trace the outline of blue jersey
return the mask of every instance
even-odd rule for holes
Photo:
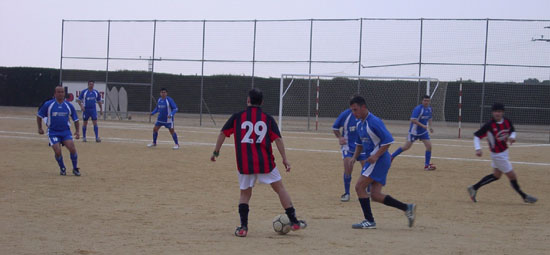
[[[411,116],[411,120],[415,119],[417,120],[424,125],[427,125],[429,120],[432,119],[432,109],[430,106],[426,107],[422,106],[424,105],[419,105],[414,108],[414,109]],[[411,122],[409,130],[409,133],[412,135],[419,136],[424,134],[428,132],[425,128],[419,126]]]
[[[96,102],[101,102],[101,95],[98,91],[94,89],[90,91],[89,89],[82,90],[78,98],[84,105],[85,109],[91,109],[95,110],[96,108]]]
[[[74,106],[70,103],[64,100],[62,103],[58,103],[54,98],[44,103],[39,110],[37,115],[43,119],[45,119],[46,124],[48,127],[48,132],[53,131],[58,132],[70,130],[69,115],[75,122],[79,120],[78,119]]]
[[[178,109],[173,99],[169,97],[166,97],[166,99],[159,98],[156,107],[151,114],[153,115],[154,114],[159,113],[158,117],[157,118],[157,122],[162,123],[172,123],[174,119],[174,115],[178,110]],[[172,116],[169,119],[168,116]]]
[[[358,136],[356,129],[358,121],[352,113],[351,109],[346,109],[348,110],[343,111],[335,121],[333,125],[333,130],[339,130],[343,127],[342,137],[346,138],[347,144],[342,146],[343,151],[355,152],[355,142]]]
[[[358,123],[357,127],[358,137],[355,144],[362,145],[365,152],[369,155],[374,155],[379,150],[381,146],[392,144],[394,140],[391,134],[387,129],[381,119],[371,113],[369,113],[365,120]]]

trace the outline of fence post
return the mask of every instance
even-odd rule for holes
[[[362,40],[363,22],[363,18],[360,18],[360,24],[359,41],[359,45],[358,64],[358,76],[362,75],[361,74],[361,70],[362,54]],[[360,92],[360,78],[358,78],[357,89],[357,94],[361,93]]]
[[[106,66],[105,85],[105,90],[104,101],[105,99],[103,119],[106,120],[107,118],[107,111],[106,111],[109,104],[107,104],[109,97],[107,96],[109,91],[108,84],[109,67],[110,49],[110,30],[111,22],[112,21],[108,20],[107,33],[107,39],[106,58]]]
[[[62,83],[62,79],[63,61],[63,50],[64,32],[64,24],[65,20],[63,18],[62,23],[61,40],[60,58],[60,62],[59,77],[59,85],[63,84]]]
[[[308,102],[307,129],[309,132],[310,128],[310,124],[311,106],[311,76],[309,76],[308,79]],[[309,69],[308,74],[311,75],[312,71],[312,45],[313,25],[313,19],[311,19],[310,22],[310,33],[309,62]]]
[[[153,111],[152,110],[153,93],[154,79],[154,70],[155,54],[156,34],[157,20],[154,20],[153,39],[152,51],[151,68],[150,88],[149,105],[149,112]],[[151,116],[149,113],[149,124],[151,121]]]
[[[422,76],[422,60],[423,42],[423,18],[420,18],[420,35],[419,54],[419,66],[418,75],[419,77]],[[420,103],[420,88],[421,84],[420,80],[418,80],[417,93],[417,103]]]
[[[204,67],[205,57],[204,59],[205,51],[205,28],[206,20],[203,20],[202,42],[202,48],[201,67],[201,76],[200,95],[200,100],[199,104],[200,116],[199,125],[202,126],[202,122],[203,104],[203,100],[204,80]]]
[[[489,23],[489,19],[487,19],[486,22],[486,29],[485,48],[484,58],[483,71],[483,76],[481,100],[480,119],[480,126],[482,125],[483,121],[484,110],[485,102],[485,96],[486,76],[487,61],[488,45],[488,39]]]
[[[256,36],[257,20],[254,20],[254,24],[253,41],[253,48],[252,65],[252,79],[251,84],[252,82],[252,88],[254,88],[255,69],[255,65],[256,41]]]

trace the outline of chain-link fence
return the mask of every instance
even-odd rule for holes
[[[264,90],[267,101],[278,101],[280,76],[284,73],[383,76],[420,76],[436,78],[447,83],[445,110],[447,125],[458,120],[459,79],[463,80],[463,101],[462,120],[479,124],[488,119],[490,105],[496,101],[504,102],[510,110],[511,118],[531,132],[544,134],[548,142],[550,129],[550,43],[540,35],[550,38],[550,20],[456,19],[362,19],[245,20],[66,20],[62,22],[61,81],[85,81],[92,79],[106,83],[106,91],[123,90],[127,96],[127,112],[145,112],[151,110],[160,87],[166,87],[177,102],[181,112],[196,116],[199,125],[210,125],[218,114],[227,114],[241,110],[245,102],[246,92],[250,87],[258,87]],[[122,98],[111,100],[107,92],[106,103],[115,112],[121,109],[112,103]]]

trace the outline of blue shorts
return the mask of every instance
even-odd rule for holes
[[[366,177],[369,177],[375,181],[383,185],[387,184],[386,183],[387,174],[388,174],[391,164],[391,155],[387,152],[386,151],[374,164],[366,163],[362,170],[362,175]]]
[[[91,117],[92,120],[97,120],[97,111],[94,107],[93,109],[85,109],[83,112],[83,120],[86,121]]]
[[[353,157],[353,156],[355,152],[353,151],[346,150],[342,150],[342,159],[349,158]],[[365,152],[364,152],[360,154],[357,160],[358,161],[362,161],[367,159],[367,156]]]
[[[174,128],[174,122],[169,123],[161,122],[157,121],[155,124],[155,126],[163,126],[169,129],[172,128]]]
[[[58,143],[63,142],[67,140],[73,140],[72,134],[70,130],[62,131],[54,131],[48,130],[49,145],[52,146]]]
[[[428,132],[425,133],[421,135],[415,135],[409,134],[407,137],[407,141],[414,142],[417,140],[430,140],[430,137]]]

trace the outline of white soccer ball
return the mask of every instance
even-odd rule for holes
[[[291,223],[287,215],[286,214],[282,214],[277,216],[273,219],[273,227],[274,231],[281,235],[284,235],[290,232],[291,228]]]

